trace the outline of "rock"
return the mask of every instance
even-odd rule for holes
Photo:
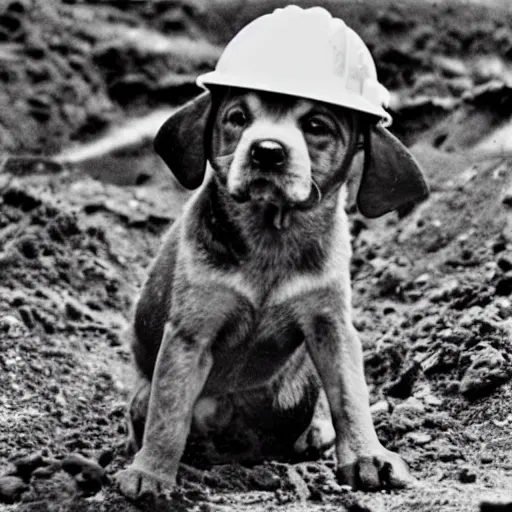
[[[389,263],[380,276],[378,280],[378,284],[381,292],[384,295],[392,294],[396,292],[399,287],[407,280],[409,276],[409,272],[403,267],[401,267],[393,263]]]
[[[79,454],[70,454],[61,461],[62,469],[74,477],[81,490],[87,493],[94,493],[98,492],[106,481],[106,473],[103,467],[93,460],[86,458]]]
[[[468,467],[465,467],[460,470],[459,475],[459,481],[462,483],[473,483],[476,481],[477,477],[476,473],[472,469]]]
[[[411,396],[413,387],[420,375],[421,367],[420,363],[415,362],[399,374],[399,377],[388,386],[386,390],[387,395],[397,398],[405,399]]]
[[[512,292],[512,275],[506,275],[498,280],[496,284],[496,294],[502,296],[509,296]]]
[[[439,459],[443,462],[452,462],[456,460],[464,457],[462,451],[454,444],[450,443],[446,443],[437,450]]]
[[[507,243],[506,239],[502,236],[500,235],[493,241],[491,243],[492,250],[494,254],[498,254],[503,252],[503,251],[507,250]],[[512,259],[511,261],[511,266],[512,264]],[[511,268],[512,270],[512,265]]]
[[[504,61],[499,56],[491,55],[485,55],[476,60],[473,67],[473,76],[476,84],[483,84],[495,79],[500,79],[504,76],[505,68]]]
[[[459,77],[455,77],[448,80],[447,83],[448,87],[452,93],[456,95],[460,95],[472,89],[474,85],[473,81],[470,77],[466,76],[461,76]]]
[[[460,389],[460,382],[456,380],[449,380],[446,384],[446,393],[451,394],[455,394],[459,393]]]
[[[23,492],[28,491],[28,486],[23,480],[23,479],[17,476],[5,476],[0,478],[0,502],[3,503],[11,504],[18,500]]]
[[[460,385],[460,392],[467,398],[474,398],[484,393],[488,393],[501,384],[509,380],[512,375],[512,366],[507,354],[503,353],[492,347],[488,346],[476,354],[471,362],[462,379]]]
[[[377,21],[381,29],[385,32],[391,32],[404,30],[409,24],[403,13],[399,10],[395,8],[386,9],[378,14]]]
[[[395,407],[394,412],[395,413],[410,412],[419,414],[423,414],[425,412],[425,408],[421,402],[421,401],[413,397],[411,397],[406,400]]]
[[[415,278],[414,283],[415,285],[422,286],[427,284],[431,279],[431,275],[427,273],[424,273]]]
[[[512,302],[507,298],[503,297],[499,297],[494,303],[497,309],[499,317],[505,320],[512,316]]]
[[[507,206],[512,207],[512,187],[508,189],[507,189],[503,197],[502,202],[503,204]]]
[[[396,406],[386,422],[389,426],[392,432],[399,433],[409,432],[418,429],[423,424],[425,415],[425,409],[421,402],[413,397],[411,397]]]
[[[264,467],[256,467],[251,473],[251,478],[250,476],[252,482],[258,490],[271,491],[275,491],[281,487],[281,481],[280,477],[273,472],[268,469]]]
[[[480,458],[480,462],[484,464],[489,464],[493,462],[494,461],[494,457],[490,454],[486,453],[488,454],[482,454]]]
[[[108,466],[112,461],[114,457],[114,454],[112,449],[108,448],[101,452],[98,458],[98,464],[102,467],[104,468]]]
[[[16,474],[26,481],[29,479],[33,471],[42,466],[46,465],[45,461],[40,453],[36,453],[31,455],[20,457],[13,460],[12,462],[16,468]]]
[[[467,76],[469,72],[467,67],[461,59],[455,58],[442,55],[438,55],[433,58],[434,66],[438,67],[442,72],[446,76],[450,78],[455,77]]]
[[[460,286],[460,282],[456,279],[452,279],[445,283],[439,288],[435,288],[428,294],[428,298],[435,303],[448,300],[452,296],[456,293]]]
[[[480,502],[480,512],[512,512],[512,501],[486,501],[488,500]]]
[[[16,317],[12,315],[6,315],[0,318],[0,330],[6,333],[9,337],[14,338],[18,338],[25,334],[26,329],[22,321],[21,321]]]
[[[426,73],[418,76],[415,81],[414,85],[412,89],[411,94],[413,97],[428,96],[430,97],[435,95],[443,85],[442,80],[439,76],[433,73]]]
[[[507,272],[511,270],[512,270],[512,255],[507,254],[500,256],[497,260],[497,265],[503,272]],[[502,250],[505,250],[505,247],[503,247]],[[505,245],[502,241],[501,244]],[[496,249],[494,248],[494,249],[496,253]]]
[[[429,443],[433,438],[430,434],[418,432],[410,432],[406,434],[405,438],[410,441],[414,444],[418,446],[423,446]]]
[[[370,409],[372,416],[382,414],[388,413],[390,409],[390,407],[389,402],[385,401],[386,400],[382,400],[378,402],[377,402],[370,407]]]
[[[292,496],[296,499],[303,501],[309,499],[311,492],[307,484],[294,466],[290,465],[285,467],[285,474],[283,477],[286,482],[286,487],[290,491],[286,492],[281,488],[276,491],[276,497],[279,501],[280,494],[283,498]]]
[[[57,471],[60,469],[60,465],[56,466],[50,466],[40,467],[34,470],[31,475],[32,478],[43,479],[48,479],[52,477],[55,473]]]

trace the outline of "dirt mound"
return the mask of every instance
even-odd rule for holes
[[[129,292],[120,279],[119,265],[115,261],[101,228],[80,226],[75,212],[61,208],[44,195],[36,194],[17,187],[8,187],[2,191],[1,201],[3,206],[0,218],[2,245],[0,260],[3,275],[2,286],[4,297],[10,296],[10,305],[21,317],[27,327],[31,329],[41,328],[44,333],[51,334],[60,331],[72,332],[77,329],[101,330],[101,325],[105,320],[102,316],[107,309],[112,322],[109,328],[116,324],[111,312],[116,309],[121,315],[129,305]]]
[[[0,5],[0,43],[15,51],[14,57],[2,62],[0,76],[0,145],[3,151],[42,153],[55,153],[75,141],[83,141],[95,136],[113,123],[117,123],[131,111],[139,113],[158,103],[178,104],[198,90],[193,86],[195,74],[202,69],[211,69],[218,57],[218,50],[209,43],[192,40],[186,35],[172,41],[160,33],[150,29],[141,18],[113,5],[70,5],[60,2],[46,2],[39,0],[13,0]]]

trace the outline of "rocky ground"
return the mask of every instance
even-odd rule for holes
[[[133,505],[123,500],[112,484],[111,475],[127,462],[125,409],[130,383],[130,358],[124,335],[131,304],[164,229],[176,218],[186,197],[151,152],[150,139],[172,109],[197,93],[194,76],[213,67],[225,42],[251,18],[284,2],[227,0],[131,3],[121,10],[117,4],[72,1],[12,0],[0,4],[0,417],[0,510],[44,511],[218,510],[233,511],[485,511],[512,510],[512,211],[512,12],[498,6],[406,1],[378,3],[321,1],[360,32],[375,56],[382,81],[392,92],[393,131],[408,144],[426,171],[432,196],[418,207],[369,222],[355,212],[351,215],[354,250],[352,267],[356,324],[363,342],[375,424],[382,443],[404,456],[421,483],[416,489],[394,493],[363,494],[338,486],[331,452],[320,460],[296,462],[271,461],[251,466],[228,464],[207,469],[182,466],[172,502]]]

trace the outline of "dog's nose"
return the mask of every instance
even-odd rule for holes
[[[260,170],[271,170],[283,166],[286,156],[285,148],[278,142],[274,140],[260,140],[252,145],[250,153],[251,163]]]

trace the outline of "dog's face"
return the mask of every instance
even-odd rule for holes
[[[407,149],[387,129],[375,124],[375,120],[353,110],[274,93],[266,93],[220,87],[211,93],[207,92],[190,101],[168,119],[155,137],[155,149],[183,186],[190,189],[198,188],[204,180],[207,159],[233,198],[239,201],[249,200],[287,206],[308,207],[320,200],[322,194],[336,189],[347,177],[352,157],[361,138],[364,144],[364,165],[358,187],[357,202],[360,211],[368,217],[376,217],[428,196],[428,189],[419,167]]]
[[[349,149],[351,139],[355,134],[355,115],[346,109],[337,108],[318,102],[276,94],[228,89],[218,100],[218,106],[213,115],[210,155],[211,164],[226,186],[230,195],[238,201],[248,201],[283,203],[290,205],[302,204],[313,198],[318,199],[319,190],[323,188],[334,172],[340,169]]]

